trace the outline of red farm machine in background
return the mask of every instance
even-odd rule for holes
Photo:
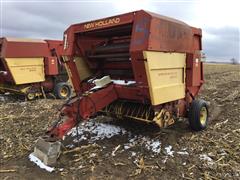
[[[167,127],[175,122],[178,117],[188,117],[192,129],[198,131],[206,128],[208,120],[208,109],[205,101],[195,99],[203,83],[203,66],[201,60],[201,53],[202,45],[201,40],[202,34],[201,29],[192,27],[180,21],[170,18],[141,10],[95,21],[72,25],[64,32],[64,48],[63,57],[66,64],[70,71],[69,75],[72,81],[76,96],[66,103],[61,110],[60,119],[51,127],[47,133],[47,138],[40,138],[35,148],[35,155],[45,162],[45,164],[51,164],[56,158],[59,151],[59,140],[63,138],[66,133],[80,122],[87,120],[93,116],[100,113],[117,117],[133,119],[155,124],[161,127]],[[53,150],[50,146],[55,146],[55,157]],[[51,157],[48,155],[51,148]],[[56,142],[52,141],[54,138]]]
[[[45,93],[54,93],[57,98],[66,98],[70,96],[71,92],[71,86],[67,83],[68,77],[65,66],[61,59],[63,51],[63,42],[55,40],[39,40],[31,39],[9,38],[0,38],[0,91],[4,93],[5,92],[9,92],[24,95],[27,99],[32,100],[39,96],[45,96]]]

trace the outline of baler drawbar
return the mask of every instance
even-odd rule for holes
[[[170,18],[141,10],[138,11],[98,20],[90,22],[72,25],[64,32],[64,48],[63,55],[64,61],[69,70],[69,75],[76,93],[76,96],[72,98],[62,107],[59,120],[48,130],[45,137],[39,139],[35,148],[34,154],[46,164],[53,164],[56,160],[60,151],[60,145],[59,141],[74,127],[80,122],[99,114],[109,115],[119,118],[126,118],[133,119],[155,124],[162,128],[172,125],[178,117],[188,117],[191,128],[197,131],[205,129],[208,121],[208,108],[205,101],[195,99],[203,83],[203,66],[201,60],[201,29],[192,27],[180,21]]]

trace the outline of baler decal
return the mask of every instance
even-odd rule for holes
[[[84,25],[84,29],[92,29],[100,27],[102,27],[106,26],[120,23],[121,19],[119,18],[111,18],[113,19],[99,20],[101,21],[92,22],[85,24]]]

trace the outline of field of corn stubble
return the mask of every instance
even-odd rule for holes
[[[57,110],[63,102],[62,100],[43,99],[29,102],[17,101],[13,96],[9,95],[0,96],[0,179],[112,179],[228,179],[240,179],[240,84],[240,65],[235,65],[205,64],[205,84],[201,92],[200,97],[210,102],[210,120],[208,128],[204,131],[200,132],[192,132],[188,126],[187,120],[180,121],[172,127],[167,129],[161,130],[153,126],[135,122],[112,120],[108,118],[99,118],[80,125],[78,131],[79,137],[74,128],[65,140],[63,151],[53,172],[48,172],[42,169],[30,162],[28,156],[33,150],[34,145],[37,139],[57,117]]]

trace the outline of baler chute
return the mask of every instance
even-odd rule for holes
[[[193,28],[182,22],[142,10],[134,12],[99,20],[70,26],[64,34],[64,60],[70,71],[69,75],[72,81],[76,94],[72,99],[62,107],[60,120],[51,127],[47,133],[49,138],[58,140],[62,139],[67,132],[81,121],[86,120],[100,113],[113,116],[134,119],[156,124],[160,127],[166,127],[174,123],[177,118],[182,117],[187,117],[190,111],[190,125],[195,130],[201,130],[205,128],[208,120],[208,112],[206,102],[194,99],[203,83],[203,75],[201,57],[201,29]],[[38,153],[34,154],[39,157]]]

